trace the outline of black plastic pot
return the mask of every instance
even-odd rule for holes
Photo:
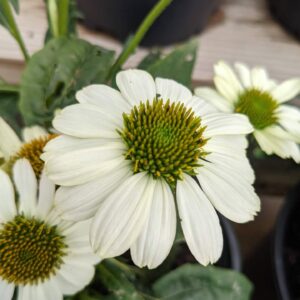
[[[270,9],[272,14],[275,18],[286,30],[295,36],[299,39],[300,39],[300,1],[298,0],[268,0]]]
[[[174,0],[171,4],[156,21],[150,29],[141,43],[146,46],[161,45],[165,45],[185,40],[189,37],[201,31],[207,23],[210,16],[217,6],[219,0]],[[79,10],[82,12],[84,18],[83,21],[86,26],[93,29],[104,31],[123,41],[131,34],[133,34],[146,15],[158,0],[77,0]]]
[[[224,217],[219,215],[223,232],[224,244],[223,251],[222,255],[220,259],[217,263],[217,265],[225,268],[229,268],[238,271],[242,271],[242,267],[241,258],[240,248],[238,243],[234,229],[230,222]]]
[[[279,214],[275,230],[274,243],[274,251],[273,260],[275,272],[275,278],[279,299],[284,300],[300,299],[300,219],[300,181],[298,185],[288,193],[284,206],[280,214]]]

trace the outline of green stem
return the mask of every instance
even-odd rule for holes
[[[151,10],[141,24],[135,34],[131,39],[128,44],[123,50],[112,67],[111,68],[108,76],[108,80],[112,78],[112,77],[126,61],[128,57],[132,54],[143,38],[151,26],[154,22],[161,14],[171,3],[174,0],[161,0],[157,2],[157,3]]]
[[[66,36],[68,32],[69,14],[69,0],[59,0],[58,4],[59,18],[59,32],[60,36]]]
[[[9,30],[19,45],[20,48],[26,61],[30,60],[29,59],[29,55],[26,48],[23,40],[19,30],[15,21],[11,7],[11,5],[8,0],[0,0],[1,7],[3,11],[2,12],[6,19],[9,27]]]
[[[50,31],[51,31],[53,37],[58,37],[59,35],[59,24],[58,9],[56,0],[48,0],[47,3],[47,7],[49,22]]]

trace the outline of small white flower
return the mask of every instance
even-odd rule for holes
[[[64,295],[72,295],[85,287],[92,280],[94,273],[94,264],[98,262],[97,257],[93,254],[89,244],[88,235],[90,221],[77,223],[62,221],[58,218],[53,208],[55,186],[47,178],[43,172],[38,188],[38,182],[29,161],[20,158],[15,164],[13,170],[14,182],[18,196],[16,201],[13,184],[8,176],[4,171],[0,170],[0,265],[0,300],[12,300],[15,288],[18,288],[16,300],[62,300]]]
[[[172,246],[176,231],[176,207],[174,199],[175,190],[181,225],[188,245],[195,258],[204,265],[215,262],[221,254],[223,245],[222,232],[215,208],[232,220],[239,222],[248,222],[260,208],[260,202],[252,186],[254,175],[245,154],[247,143],[244,135],[254,130],[244,115],[216,113],[211,105],[192,95],[187,88],[172,80],[158,78],[154,81],[149,73],[139,70],[128,70],[118,73],[116,82],[121,92],[104,85],[91,85],[78,92],[76,96],[79,103],[66,108],[54,120],[53,125],[62,135],[49,142],[42,157],[46,162],[46,171],[52,181],[63,186],[57,192],[56,205],[63,218],[71,220],[80,220],[94,217],[91,228],[90,237],[93,248],[102,259],[120,255],[130,248],[133,261],[141,267],[155,268],[165,260]]]
[[[39,177],[42,171],[44,164],[40,157],[47,142],[55,136],[54,134],[50,134],[43,128],[39,126],[25,127],[22,131],[22,141],[10,126],[6,123],[4,119],[0,117],[0,158],[4,158],[5,164],[1,167],[9,172],[10,172],[13,165],[16,160],[21,158],[25,158],[29,160],[37,176]]]
[[[245,65],[240,63],[234,64],[238,77],[229,65],[221,61],[215,65],[214,69],[215,73],[214,81],[217,91],[213,89],[205,87],[200,87],[195,89],[195,94],[200,97],[214,104],[220,111],[227,112],[237,112],[247,115],[254,128],[254,136],[262,150],[268,154],[275,154],[283,158],[291,158],[300,164],[300,150],[297,144],[300,143],[300,110],[290,105],[282,104],[292,99],[300,92],[300,78],[296,78],[285,81],[278,85],[274,80],[270,79],[265,69],[258,67],[250,69]]]

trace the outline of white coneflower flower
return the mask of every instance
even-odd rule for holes
[[[66,108],[54,120],[53,125],[62,135],[49,142],[42,157],[46,162],[46,169],[50,179],[62,186],[58,191],[56,199],[57,208],[65,219],[80,220],[94,216],[91,228],[90,238],[93,248],[101,258],[118,256],[130,248],[133,261],[139,266],[157,267],[168,255],[174,240],[176,229],[176,211],[174,199],[175,192],[182,228],[189,248],[198,261],[205,265],[217,261],[222,251],[222,231],[214,207],[227,217],[238,222],[245,222],[253,219],[260,206],[260,202],[252,186],[254,175],[245,154],[247,144],[244,134],[252,132],[252,127],[245,116],[238,114],[211,113],[215,109],[197,97],[193,97],[188,89],[172,80],[158,78],[154,81],[149,73],[139,70],[129,70],[118,73],[116,81],[121,92],[104,85],[91,85],[78,92],[76,96],[79,103]]]
[[[29,162],[25,159],[20,159],[15,164],[13,168],[14,183],[18,194],[18,200],[15,200],[15,194],[13,185],[9,177],[4,171],[0,170],[0,294],[0,300],[12,300],[14,292],[17,300],[62,300],[64,295],[72,295],[85,287],[92,280],[94,273],[94,264],[98,261],[97,257],[93,254],[89,244],[88,235],[90,222],[86,221],[78,223],[60,221],[53,209],[53,205],[55,190],[54,184],[49,181],[46,176],[42,173],[37,197],[38,184],[33,170]]]
[[[200,87],[195,89],[195,94],[202,98],[209,101],[217,107],[220,111],[227,112],[237,112],[247,115],[254,128],[254,136],[262,150],[268,154],[275,154],[283,158],[291,158],[300,164],[300,150],[297,143],[300,143],[300,109],[284,103],[294,98],[300,91],[300,78],[296,78],[285,81],[279,85],[273,80],[269,78],[265,69],[260,67],[249,69],[246,65],[239,63],[235,63],[235,68],[239,78],[228,64],[222,61],[215,65],[215,74],[214,81],[217,91],[210,88],[204,88]]]
[[[50,134],[43,128],[39,126],[35,126],[29,127],[24,128],[22,132],[23,142],[10,126],[0,116],[0,158],[2,153],[5,163],[2,167],[8,171],[10,171],[13,165],[16,160],[21,158],[25,158],[29,160],[37,176],[40,176],[44,165],[44,162],[40,158],[44,147],[48,141],[56,136],[55,134]]]

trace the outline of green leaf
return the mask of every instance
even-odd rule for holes
[[[153,51],[151,51],[148,55],[147,54],[139,64],[138,67],[140,69],[146,70],[152,65],[160,60],[162,55],[161,51],[157,50]]]
[[[252,285],[248,279],[243,275],[231,270],[228,270],[211,266],[205,267],[198,265],[186,264],[169,273],[155,282],[153,286],[154,294],[164,300],[197,300],[201,299],[206,300],[249,300],[252,290]]]
[[[162,57],[158,54],[155,55],[151,54],[147,57],[141,62],[140,67],[146,70],[151,73],[153,77],[161,77],[173,79],[187,86],[191,86],[192,74],[196,58],[198,43],[196,40],[192,40],[187,43],[178,47],[166,56]]]
[[[134,285],[128,278],[128,270],[125,271],[124,269],[120,268],[120,266],[113,261],[109,260],[106,260],[97,266],[97,279],[102,282],[102,283],[114,297],[112,299],[124,300],[144,300],[144,297],[142,297]]]
[[[21,117],[18,108],[18,104],[19,94],[16,92],[11,92],[1,91],[0,89],[0,117],[4,118],[10,125],[12,127],[13,127],[18,133],[20,129]]]
[[[114,52],[92,45],[85,41],[74,38],[59,38],[52,40],[41,50],[32,56],[23,74],[22,73],[20,96],[20,109],[25,121],[26,125],[39,124],[45,127],[50,126],[55,110],[66,106],[75,103],[75,92],[85,86],[94,83],[103,83],[112,64],[114,57]]]

